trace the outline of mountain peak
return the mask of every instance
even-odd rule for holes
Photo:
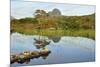
[[[59,9],[55,8],[50,12],[48,12],[49,16],[61,16],[61,11]]]

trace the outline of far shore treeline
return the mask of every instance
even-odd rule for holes
[[[95,13],[89,15],[77,16],[67,16],[61,15],[61,14],[60,10],[55,8],[55,9],[51,11],[53,12],[48,12],[48,13],[44,10],[39,10],[41,9],[36,10],[34,14],[33,12],[33,17],[29,17],[17,19],[13,17],[12,19],[11,17],[11,33],[14,32],[18,32],[24,34],[33,35],[37,35],[52,36],[72,36],[85,37],[95,39]]]

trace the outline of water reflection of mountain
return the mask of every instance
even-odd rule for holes
[[[58,43],[61,39],[61,37],[57,36],[50,36],[52,37],[48,37],[48,39],[51,39],[54,43]]]
[[[70,36],[68,37],[64,36],[60,38],[61,37],[55,37],[41,36],[40,39],[45,40],[48,42],[49,40],[50,42],[51,43],[44,47],[46,48],[52,52],[50,53],[48,53],[44,55],[42,53],[42,55],[38,57],[38,52],[34,52],[36,49],[36,51],[40,51],[41,49],[37,49],[35,45],[36,44],[32,44],[36,41],[34,39],[35,37],[38,41],[39,37],[36,35],[25,35],[17,33],[13,33],[11,36],[11,54],[16,54],[14,55],[21,53],[25,51],[30,51],[32,55],[31,54],[31,59],[26,59],[23,61],[18,60],[20,61],[18,62],[10,65],[14,66],[13,67],[21,65],[23,66],[24,65],[28,65],[32,64],[34,65],[41,64],[45,64],[58,63],[67,62],[65,63],[74,62],[94,61],[95,59],[95,41],[87,38],[79,37],[70,37]],[[20,58],[23,58],[23,55],[20,55]],[[14,58],[17,56],[12,56],[10,57]],[[36,57],[35,59],[34,57],[34,53]],[[44,51],[44,49],[42,49],[42,50]],[[15,61],[17,59],[16,57]],[[42,52],[44,53],[46,52]],[[32,57],[33,55],[33,59]],[[57,43],[54,43],[55,42]],[[46,51],[46,49],[45,50]]]

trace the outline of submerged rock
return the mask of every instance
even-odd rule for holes
[[[11,63],[10,61],[11,64],[18,60],[18,55],[11,55],[10,57]]]
[[[46,48],[43,48],[40,52],[41,55],[45,55],[51,52]]]
[[[31,53],[31,58],[36,58],[40,57],[40,55],[38,51],[34,51],[32,52]]]
[[[13,55],[9,56],[12,58],[10,60],[11,64],[15,63],[16,62],[21,64],[24,63],[29,63],[30,59],[32,59],[42,57],[46,58],[49,54],[51,51],[49,51],[49,50],[45,48],[45,49],[38,51],[31,51],[33,52],[26,51],[17,55]]]

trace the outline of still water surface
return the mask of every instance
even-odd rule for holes
[[[41,38],[43,38],[49,41],[51,41],[49,45],[46,46],[46,48],[48,48],[51,52],[45,59],[42,57],[37,58],[33,59],[30,60],[28,64],[22,63],[24,64],[20,64],[16,63],[10,65],[13,67],[17,66],[30,65],[45,64],[51,64],[66,63],[82,62],[95,61],[95,40],[90,39],[81,37],[70,37],[66,36],[58,37],[53,37],[41,36]],[[38,50],[34,44],[35,40],[34,42],[34,38],[38,39],[39,36],[37,35],[32,35],[34,36],[29,35],[25,35],[17,33],[13,33],[12,35],[11,33],[11,54],[15,54],[20,53],[27,50],[27,51],[31,51]]]

